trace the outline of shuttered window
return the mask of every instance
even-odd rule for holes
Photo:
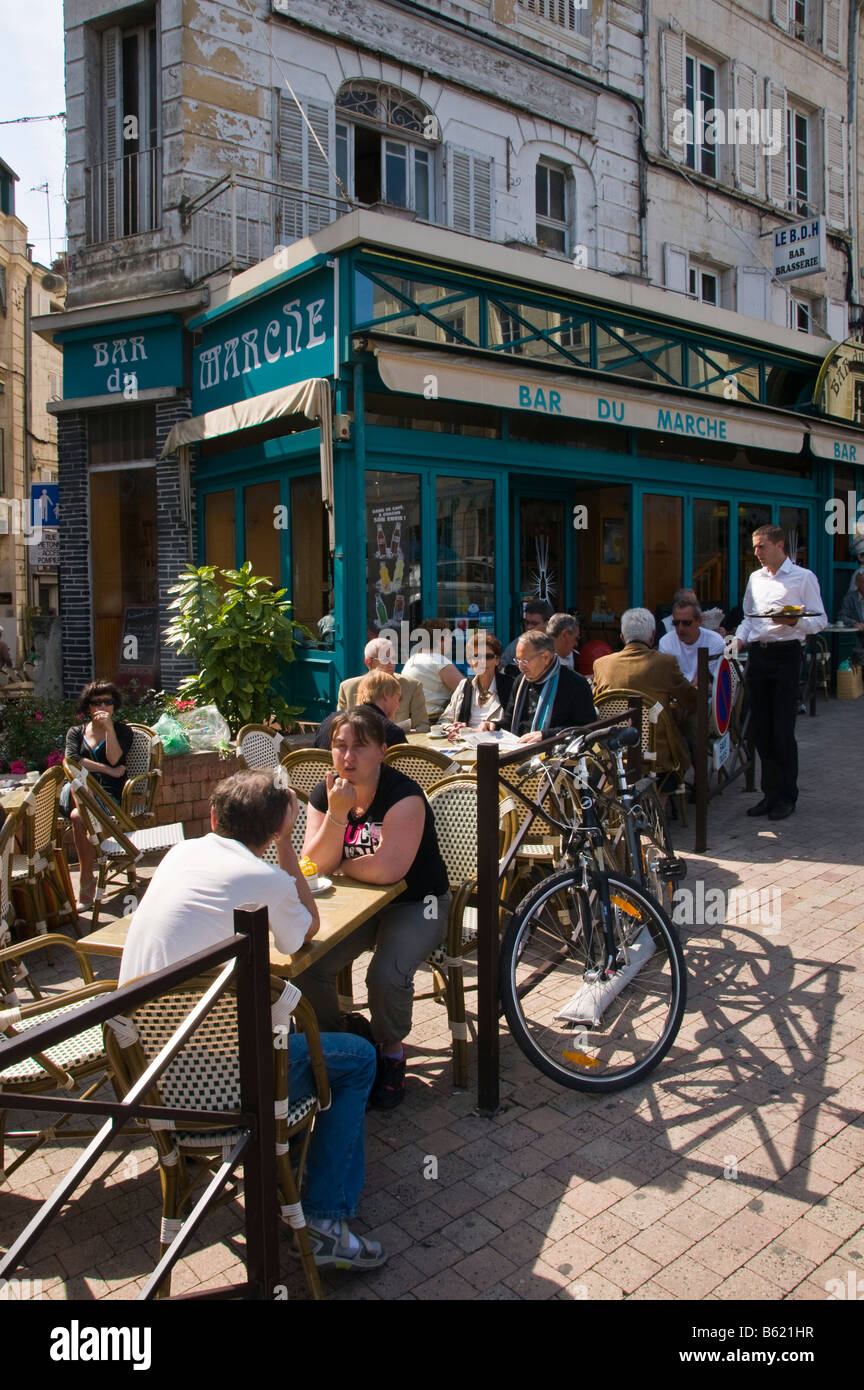
[[[154,229],[159,225],[160,190],[159,145],[158,44],[156,27],[152,22],[130,29],[110,28],[102,33],[101,74],[101,161],[88,171],[88,237],[91,242],[108,241]]]
[[[493,225],[493,160],[477,153],[450,146],[447,151],[448,221],[455,230],[491,240]]]
[[[333,108],[325,102],[300,98],[303,114],[289,92],[279,91],[277,169],[281,192],[278,208],[278,240],[287,243],[314,232],[329,224],[340,212],[336,199],[336,186],[331,171],[335,141]]]

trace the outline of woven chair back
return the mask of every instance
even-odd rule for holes
[[[145,725],[133,723],[128,726],[133,731],[133,740],[125,759],[126,772],[128,778],[145,775],[155,768],[161,766],[162,758],[162,745],[161,740],[152,729]]]
[[[281,766],[285,771],[292,787],[307,797],[315,785],[324,779],[326,772],[334,769],[331,755],[327,750],[309,749],[300,749],[286,755],[281,762]]]
[[[477,876],[477,780],[475,774],[462,773],[439,782],[426,794],[435,819],[436,835],[451,887],[455,887]],[[513,839],[515,828],[512,800],[502,794],[499,799],[499,858],[505,853]]]
[[[158,1087],[165,1104],[190,1109],[240,1109],[240,1078],[236,998],[233,994],[224,994],[217,1001],[178,1055],[160,1077]],[[198,1002],[202,992],[200,987],[182,988],[149,1001],[133,1013],[132,1018],[143,1051],[148,1058],[154,1058]]]
[[[62,767],[56,766],[46,770],[28,794],[21,808],[24,830],[24,846],[29,868],[38,863],[46,863],[52,860],[57,826],[60,788],[65,780]]]
[[[649,717],[650,703],[640,692],[622,688],[608,691],[594,700],[599,719],[621,715],[628,715],[632,701],[639,700],[641,709],[641,749],[643,758],[650,762],[654,761],[655,726]]]
[[[308,799],[302,791],[295,789],[298,803],[298,816],[292,831],[291,840],[292,846],[299,859],[302,854],[302,850],[305,837]],[[265,862],[278,864],[278,857],[274,841],[270,841],[262,857]]]
[[[430,749],[416,748],[410,745],[397,745],[388,750],[384,758],[385,762],[416,782],[425,790],[444,778],[458,773],[461,769],[447,754]]]
[[[275,769],[279,764],[282,753],[283,739],[281,732],[274,730],[269,726],[260,724],[249,724],[242,727],[238,733],[236,743],[237,758],[241,768],[253,770],[264,770]]]
[[[19,813],[16,811],[8,815],[0,831],[0,946],[7,944],[14,914],[12,910],[11,891],[11,873],[12,857],[14,853],[16,832],[19,824]]]

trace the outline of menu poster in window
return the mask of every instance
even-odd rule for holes
[[[402,545],[402,539],[407,519],[407,508],[403,502],[372,507],[370,511],[370,533],[369,540],[375,615],[374,624],[377,630],[391,626],[397,628],[406,615],[406,568]]]
[[[125,608],[119,659],[119,667],[142,667],[155,668],[157,664],[158,640],[158,607],[154,605],[130,605]]]

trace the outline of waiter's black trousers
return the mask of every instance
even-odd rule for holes
[[[794,804],[797,800],[798,751],[795,736],[795,723],[799,702],[799,685],[801,665],[801,644],[796,640],[760,645],[757,641],[748,645],[747,679],[751,710],[751,725],[754,743],[761,762],[761,787],[765,797],[773,801],[782,800]]]

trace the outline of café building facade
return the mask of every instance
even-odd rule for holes
[[[826,526],[829,499],[860,497],[864,407],[864,347],[816,338],[528,251],[366,210],[352,212],[235,277],[205,305],[180,296],[173,307],[59,333],[66,355],[66,454],[61,420],[61,474],[74,505],[74,479],[87,470],[70,443],[87,435],[91,471],[102,432],[115,469],[79,519],[87,528],[98,515],[103,538],[93,549],[93,590],[100,563],[108,574],[119,546],[141,582],[136,612],[98,640],[93,611],[94,659],[105,672],[131,634],[142,674],[166,685],[180,669],[161,641],[170,584],[188,558],[229,569],[246,561],[286,589],[307,635],[285,677],[290,698],[315,718],[333,707],[339,680],[360,670],[367,637],[387,626],[407,639],[420,618],[441,615],[457,626],[482,624],[506,642],[518,629],[522,604],[533,596],[582,611],[588,633],[614,642],[623,608],[665,604],[680,584],[694,587],[704,605],[735,611],[753,566],[750,533],[765,521],[779,523],[798,562],[816,570],[831,615],[855,570],[847,533]],[[127,469],[140,475],[140,498],[116,488],[118,446]],[[100,409],[96,434],[86,428],[88,411],[111,396],[114,412]]]

